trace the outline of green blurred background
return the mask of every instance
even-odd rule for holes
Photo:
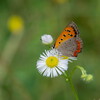
[[[100,98],[100,0],[0,0],[0,58],[0,74],[1,72],[0,81],[0,100],[75,100],[75,99],[71,90],[68,83],[67,84],[63,75],[52,79],[50,78],[43,77],[43,76],[39,74],[38,70],[36,68],[36,61],[38,60],[39,56],[44,50],[49,48],[41,43],[40,39],[41,35],[46,34],[50,34],[56,39],[57,37],[62,31],[69,22],[74,21],[78,26],[80,31],[80,35],[84,43],[83,52],[79,54],[78,59],[78,60],[73,62],[69,64],[69,68],[70,68],[77,65],[83,66],[87,71],[87,73],[91,73],[94,77],[93,81],[89,83],[83,81],[80,77],[81,74],[79,70],[76,71],[73,77],[73,81],[78,92],[78,93],[80,100],[99,100]],[[14,15],[16,15],[21,16],[24,22],[24,29],[23,34],[19,34],[15,35],[8,29],[7,24],[9,18]],[[2,55],[5,55],[5,59],[2,59]],[[3,51],[5,51],[8,53],[4,54],[2,53],[6,53]],[[8,47],[6,46],[9,45]],[[12,48],[14,47],[15,49]]]

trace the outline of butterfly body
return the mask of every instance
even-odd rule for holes
[[[72,57],[76,57],[77,56],[80,51],[81,53],[82,47],[82,43],[83,45],[82,41],[79,36],[79,32],[75,23],[73,22],[69,24],[60,35],[57,39],[55,43],[54,48],[58,49],[58,51],[59,51],[65,56]]]

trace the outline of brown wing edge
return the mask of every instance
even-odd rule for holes
[[[75,22],[73,22],[73,21],[69,23],[68,26],[68,27],[72,27],[77,35],[81,34],[80,33],[78,28]]]

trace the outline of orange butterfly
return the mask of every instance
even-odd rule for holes
[[[77,57],[78,53],[82,51],[82,47],[83,43],[80,37],[79,36],[79,32],[77,26],[74,22],[71,22],[63,31],[57,39],[54,45],[54,49],[55,48],[59,51],[65,56],[72,57]]]

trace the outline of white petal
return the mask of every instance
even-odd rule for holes
[[[39,60],[38,62],[37,60],[37,68],[42,67],[40,66],[45,66],[45,62]]]
[[[63,68],[61,69],[67,70],[68,69],[67,65],[63,64],[59,64],[58,67]]]
[[[53,77],[59,76],[58,75],[55,68],[53,68],[52,71]]]
[[[51,79],[53,76],[53,69],[51,67]]]
[[[50,68],[48,66],[47,69],[44,71],[43,76],[45,76],[49,77],[50,75]]]
[[[45,56],[41,55],[40,54],[40,59],[45,59],[48,58],[44,55]]]
[[[68,61],[71,62],[73,61],[71,60],[77,60],[77,57],[69,57]]]
[[[62,67],[58,66],[56,67],[62,72],[64,72],[64,69]]]
[[[68,60],[61,60],[60,59],[59,64],[63,64],[68,65]]]
[[[52,68],[48,68],[48,72],[47,77],[50,77],[51,69]]]
[[[38,68],[38,69],[41,74],[45,71],[47,67],[40,67],[42,68]]]
[[[59,69],[55,68],[58,74],[61,75],[62,73]]]
[[[43,74],[43,76],[47,76],[47,69],[46,69]]]

